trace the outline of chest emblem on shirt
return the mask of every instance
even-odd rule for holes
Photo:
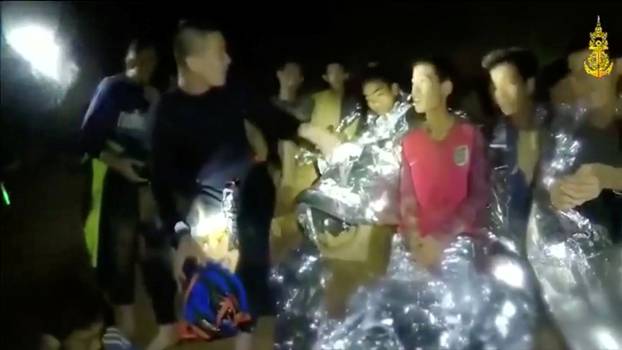
[[[467,146],[466,145],[462,145],[455,148],[454,151],[453,157],[455,165],[460,166],[460,167],[464,166],[468,163],[469,155],[469,150]]]
[[[120,128],[132,130],[143,131],[146,129],[146,120],[145,115],[138,110],[133,111],[129,112],[124,111],[120,112],[120,113],[117,125]]]

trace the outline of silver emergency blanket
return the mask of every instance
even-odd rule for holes
[[[534,344],[533,335],[538,315],[535,289],[524,260],[509,252],[492,236],[482,240],[460,237],[444,251],[439,271],[430,272],[414,263],[400,236],[396,235],[393,240],[391,259],[386,276],[369,286],[361,287],[350,300],[346,317],[342,320],[330,320],[322,306],[322,296],[328,274],[313,247],[308,244],[295,253],[290,264],[280,266],[273,276],[273,282],[290,285],[280,297],[275,338],[275,349],[332,349],[336,350],[401,349],[532,349]]]
[[[518,259],[509,255],[496,253],[499,247],[495,240],[478,241],[467,237],[460,237],[445,250],[439,270],[432,273],[414,264],[410,255],[405,249],[400,236],[394,236],[391,261],[386,276],[373,286],[360,289],[349,306],[350,311],[344,321],[326,322],[321,329],[316,348],[321,349],[526,349],[532,349],[535,308],[534,297],[524,264]]]
[[[552,207],[547,189],[556,177],[574,172],[579,164],[575,164],[577,155],[582,145],[572,136],[578,126],[585,121],[587,110],[583,108],[565,105],[560,108],[560,115],[565,115],[564,128],[554,128],[554,146],[550,151],[552,155],[543,166],[544,173],[539,189],[536,193],[528,226],[527,254],[539,281],[544,298],[560,328],[570,348],[575,350],[610,349],[622,349],[622,247],[612,245],[608,231],[603,227],[592,222],[575,209],[560,211]]]
[[[400,156],[398,140],[383,137],[392,130],[401,138],[406,127],[397,120],[368,132],[369,138],[354,141],[344,148],[342,158],[331,157],[330,165],[312,190],[315,197],[302,196],[298,207],[299,223],[306,236],[300,248],[292,253],[289,259],[273,271],[272,281],[278,291],[275,350],[319,349],[532,349],[534,344],[533,334],[539,320],[536,290],[530,270],[524,258],[504,246],[494,233],[499,226],[491,225],[491,230],[477,239],[461,236],[444,250],[439,268],[431,271],[415,263],[398,232],[393,238],[390,262],[386,275],[369,284],[361,286],[349,300],[345,317],[339,320],[330,319],[323,303],[325,290],[330,273],[314,242],[320,232],[337,233],[359,223],[381,223],[393,204],[381,201],[385,206],[374,207],[374,200],[391,198],[388,193],[397,193]],[[376,142],[364,142],[376,135]],[[503,222],[502,215],[496,222]]]
[[[397,103],[389,114],[382,116],[370,114],[365,123],[365,129],[361,135],[352,141],[343,143],[336,148],[320,167],[321,177],[313,186],[302,194],[299,201],[321,210],[333,216],[352,224],[395,222],[398,187],[401,152],[400,142],[402,137],[408,130],[407,112],[413,107],[405,100]]]
[[[510,138],[510,121],[502,120],[494,130],[492,139],[489,145],[488,154],[489,161],[492,166],[491,171],[491,184],[492,188],[490,202],[489,228],[507,249],[525,257],[525,243],[526,219],[529,214],[522,211],[530,208],[526,206],[517,208],[511,205],[512,201],[516,200],[508,190],[510,186],[514,186],[512,180],[516,181],[517,177],[521,177],[520,181],[526,181],[520,171],[516,158],[513,162],[508,160],[517,156],[516,151],[509,146]],[[550,112],[544,105],[538,105],[535,109],[534,116],[536,125],[544,129]],[[524,189],[529,189],[528,183],[523,183]],[[529,194],[520,193],[524,200]],[[514,163],[514,167],[510,168],[509,163]]]
[[[300,166],[305,165],[312,164],[325,169],[326,163],[320,151],[316,149],[306,148],[303,147],[295,156],[296,163]],[[351,112],[341,119],[334,131],[336,133],[343,136],[346,129],[358,121],[363,121],[363,114],[362,107],[360,104],[356,104]],[[407,96],[402,98],[407,99]],[[345,140],[350,142],[350,139]]]

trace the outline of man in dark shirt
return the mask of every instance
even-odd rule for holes
[[[269,307],[267,280],[269,267],[268,232],[274,203],[274,186],[264,165],[256,162],[247,135],[256,125],[268,139],[303,137],[313,139],[328,132],[303,124],[276,108],[267,101],[258,100],[244,91],[231,86],[225,86],[228,67],[231,61],[227,52],[225,39],[219,30],[194,23],[186,23],[180,26],[174,42],[174,53],[178,68],[177,87],[163,95],[157,110],[153,138],[153,187],[163,223],[163,231],[168,234],[177,249],[175,260],[175,271],[178,277],[183,278],[183,264],[189,258],[196,258],[201,262],[208,258],[197,242],[189,234],[189,230],[175,230],[177,224],[187,219],[189,203],[199,192],[198,178],[208,181],[201,186],[209,186],[219,192],[230,179],[241,178],[239,210],[237,219],[240,242],[240,259],[236,270],[249,293],[251,307]],[[255,314],[266,311],[254,309]],[[251,346],[246,339],[246,348]]]
[[[142,233],[146,246],[146,257],[142,263],[145,284],[152,299],[157,321],[160,326],[158,335],[148,349],[163,349],[162,339],[170,339],[175,333],[174,323],[175,319],[174,300],[176,289],[172,275],[168,245],[155,232],[154,204],[144,165],[149,153],[149,141],[153,110],[158,98],[158,93],[149,83],[157,62],[156,52],[153,44],[138,40],[130,45],[125,61],[126,69],[124,73],[105,78],[99,85],[83,121],[81,137],[81,148],[91,160],[93,173],[92,188],[104,190],[93,192],[92,208],[86,223],[87,243],[97,258],[98,275],[115,308],[115,322],[126,336],[132,337],[135,326],[133,307],[135,282],[134,275],[136,261],[138,256],[138,232]],[[97,193],[101,194],[101,205],[97,199]]]

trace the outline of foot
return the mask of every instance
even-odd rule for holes
[[[179,338],[177,327],[173,324],[168,324],[166,325],[160,325],[158,328],[158,332],[156,336],[152,340],[146,349],[147,350],[163,350],[168,348],[174,345],[178,342]]]
[[[125,337],[129,339],[133,339],[135,331],[135,324],[134,305],[119,305],[115,307],[115,318],[117,327],[122,333]]]

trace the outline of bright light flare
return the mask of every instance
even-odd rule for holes
[[[61,57],[61,49],[55,39],[54,32],[48,29],[38,25],[25,25],[11,30],[7,35],[7,41],[12,48],[31,64],[34,69],[44,75],[56,81],[60,81],[61,77],[61,71],[60,67]]]
[[[199,237],[206,237],[212,234],[224,232],[227,226],[227,222],[225,217],[223,213],[219,211],[207,213],[203,208],[198,208],[198,216],[196,225],[194,228],[194,233]]]

